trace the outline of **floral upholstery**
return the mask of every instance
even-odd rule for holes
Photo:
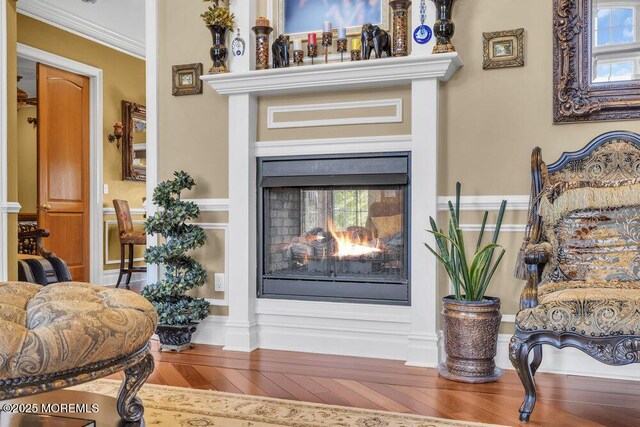
[[[144,298],[129,291],[73,282],[55,284],[45,287],[25,282],[5,282],[0,285],[0,379],[31,377],[60,372],[109,360],[131,354],[143,347],[154,333],[157,322],[157,315],[152,305]]]
[[[615,140],[604,144],[587,157],[570,162],[559,171],[548,175],[543,165],[543,190],[539,214],[542,219],[543,241],[530,250],[542,249],[550,255],[538,288],[538,306],[521,310],[515,318],[518,330],[572,332],[589,336],[608,336],[624,334],[640,334],[640,187],[637,183],[638,167],[640,163],[640,150],[632,144],[621,140]]]
[[[143,231],[134,230],[134,226],[132,220],[129,206],[127,201],[115,199],[113,202],[116,213],[118,223],[120,242],[122,244],[146,245],[146,233]]]
[[[18,237],[18,254],[27,255],[38,255],[37,244],[36,239],[32,237],[22,238]],[[18,226],[18,233],[29,232],[34,231],[38,229],[37,221],[19,221]]]

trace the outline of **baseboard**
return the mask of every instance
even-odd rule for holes
[[[545,372],[557,374],[596,377],[613,379],[636,380],[640,380],[640,371],[636,364],[632,364],[624,366],[611,366],[604,364],[576,349],[571,348],[559,349],[547,345],[543,347],[543,361],[538,372]],[[496,364],[503,369],[514,369],[509,360],[508,346],[512,335],[506,334],[500,334],[498,341],[498,349],[496,359]]]
[[[402,360],[407,360],[410,329],[410,307],[301,301],[271,300],[261,299],[256,301],[256,316],[260,348],[293,351]]]
[[[116,285],[119,273],[119,270],[103,270],[101,280],[101,285],[106,286],[114,286]],[[146,283],[146,273],[133,273],[132,278],[130,284],[142,284]],[[122,282],[124,284],[124,278]]]
[[[198,344],[203,344],[223,346],[225,344],[226,326],[228,317],[224,316],[218,316],[210,315],[198,324],[196,331],[192,337],[192,342]]]

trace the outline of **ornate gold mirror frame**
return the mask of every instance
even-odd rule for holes
[[[553,109],[554,123],[609,120],[623,120],[640,118],[640,80],[594,83],[591,78],[592,73],[591,46],[593,29],[592,8],[595,0],[554,0],[553,27],[554,27],[553,66],[554,102]]]
[[[123,139],[122,148],[123,148],[122,161],[122,179],[126,181],[146,181],[146,165],[134,164],[136,146],[134,138],[135,126],[135,121],[141,121],[146,123],[146,110],[145,106],[123,100],[122,105]]]

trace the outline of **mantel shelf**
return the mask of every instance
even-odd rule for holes
[[[395,86],[410,84],[413,80],[432,79],[446,81],[464,64],[457,53],[447,53],[445,54],[417,55],[398,58],[386,58],[374,60],[297,66],[286,68],[202,76],[201,79],[222,95],[252,94],[257,95],[278,95],[336,90],[377,88],[383,86]]]

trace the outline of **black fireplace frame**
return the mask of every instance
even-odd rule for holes
[[[257,158],[257,298],[360,303],[409,306],[411,299],[410,273],[411,269],[411,228],[410,223],[411,201],[411,152],[387,152],[381,153],[299,156],[267,157]],[[277,187],[330,187],[347,185],[352,187],[378,185],[404,185],[406,189],[404,197],[404,245],[407,280],[389,280],[384,278],[363,280],[352,280],[340,278],[321,278],[299,277],[275,278],[265,276],[265,261],[264,252],[265,236],[264,197],[267,189]],[[376,174],[371,174],[372,167],[376,170]]]

